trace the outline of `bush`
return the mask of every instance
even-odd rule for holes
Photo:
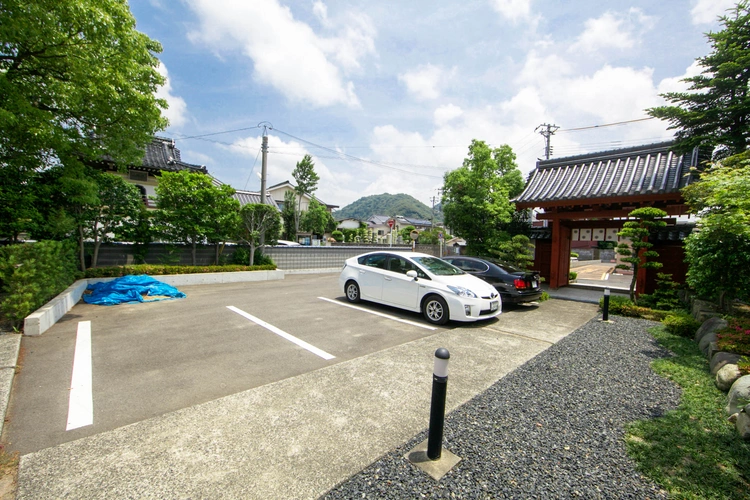
[[[746,318],[729,318],[727,327],[722,329],[717,332],[717,348],[722,351],[735,353],[743,355],[750,355],[750,319]]]
[[[344,240],[344,234],[340,230],[336,230],[331,233],[331,237],[337,242],[343,242]]]
[[[671,334],[677,335],[682,337],[693,338],[696,332],[700,326],[700,322],[696,321],[689,313],[671,313],[665,317],[662,321],[667,332]]]
[[[627,297],[616,295],[611,295],[609,305],[609,313],[622,316],[643,318],[655,321],[660,321],[670,314],[669,311],[656,310],[636,305]],[[599,306],[603,309],[604,297],[599,299]]]
[[[230,263],[234,265],[247,267],[249,262],[250,248],[247,246],[238,246],[234,251],[230,260]],[[275,264],[271,258],[262,253],[261,248],[256,248],[254,256],[253,267],[258,266],[271,266],[275,269]]]
[[[540,302],[542,302],[546,301],[550,299],[550,295],[545,291],[546,292],[542,292],[542,294],[540,298],[539,299]]]
[[[579,256],[579,254],[575,252],[570,252],[570,257],[573,258],[578,258]]]
[[[36,243],[6,246],[0,249],[0,282],[3,291],[6,295],[0,303],[0,311],[10,322],[14,329],[21,324],[24,318],[71,285],[80,275],[77,266],[76,246],[74,242],[48,241],[41,241]]]
[[[577,279],[577,277],[578,273],[573,271],[569,272],[569,280],[572,281]]]
[[[145,274],[155,276],[159,275],[182,274],[213,273],[222,272],[256,271],[265,270],[276,270],[276,265],[260,265],[248,266],[244,265],[208,266],[188,266],[156,265],[144,264],[142,265],[119,266],[92,268],[88,269],[85,273],[85,278],[119,277],[129,275],[138,275]]]

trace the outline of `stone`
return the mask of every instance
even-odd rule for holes
[[[726,391],[730,389],[735,381],[739,379],[742,375],[736,364],[729,363],[720,368],[716,373],[715,384],[719,390]]]
[[[706,301],[698,299],[693,299],[691,311],[694,318],[700,321],[700,316],[707,314],[715,313],[717,308],[716,304]]]
[[[720,369],[725,365],[729,363],[733,364],[737,364],[738,360],[743,356],[733,353],[721,352],[717,352],[710,358],[710,371],[712,375],[716,375],[719,369]]]
[[[728,402],[725,408],[727,415],[732,415],[738,412],[750,402],[750,375],[745,375],[736,380],[732,385],[728,393]]]
[[[720,318],[716,317],[712,317],[703,322],[699,329],[697,331],[694,338],[695,342],[700,342],[703,336],[710,332],[715,332],[727,326],[727,322]]]
[[[750,404],[748,404],[738,413],[736,423],[735,421],[735,426],[741,438],[745,440],[750,440]]]
[[[698,346],[705,356],[709,357],[709,353],[711,344],[717,342],[717,335],[716,331],[710,331],[703,336],[698,343]]]

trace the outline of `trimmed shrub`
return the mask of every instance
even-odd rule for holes
[[[700,326],[700,322],[696,321],[689,313],[683,312],[671,313],[662,320],[662,324],[664,325],[667,332],[679,336],[689,338],[693,338],[696,332]]]
[[[572,271],[570,272],[569,273],[569,280],[572,281],[577,279],[578,273],[573,271]]]
[[[336,230],[331,233],[331,237],[337,242],[343,242],[344,240],[344,234],[341,230]]]
[[[671,312],[667,311],[655,310],[649,308],[636,305],[627,297],[614,295],[610,296],[609,313],[622,316],[643,318],[655,321],[661,321]],[[599,301],[599,307],[603,308],[604,297],[601,297]]]
[[[71,285],[80,275],[77,265],[76,243],[68,241],[39,241],[41,242],[12,245],[0,248],[0,284],[5,295],[0,303],[0,313],[10,321],[12,327],[16,328],[22,323],[24,318]]]
[[[156,265],[144,264],[140,265],[105,267],[87,269],[85,273],[85,278],[119,277],[129,275],[138,275],[145,274],[154,276],[176,274],[187,274],[229,272],[247,271],[276,270],[276,265],[256,265],[252,266],[240,265],[212,266],[188,266]]]

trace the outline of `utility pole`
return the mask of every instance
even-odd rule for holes
[[[435,228],[435,204],[437,200],[439,200],[442,193],[442,188],[437,188],[438,196],[432,196],[430,199],[432,203],[432,220],[431,222],[433,231]]]
[[[545,159],[549,159],[552,152],[552,148],[550,138],[560,127],[553,125],[547,124],[543,124],[538,126],[535,130],[535,132],[539,132],[545,139]]]
[[[262,161],[261,184],[261,204],[267,204],[266,193],[267,160],[268,144],[268,139],[265,126],[262,139]]]

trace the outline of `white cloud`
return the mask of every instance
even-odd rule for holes
[[[419,100],[431,100],[440,97],[440,88],[442,83],[451,75],[441,67],[430,64],[420,66],[414,70],[399,75],[398,79],[405,84],[409,93]]]
[[[491,0],[490,2],[493,8],[504,17],[514,22],[530,18],[531,16],[531,0]]]
[[[653,27],[655,19],[645,15],[640,9],[632,8],[626,13],[606,12],[598,18],[585,20],[585,30],[569,48],[571,52],[577,51],[594,52],[604,49],[616,49],[623,50],[632,48],[636,45],[639,34]]]
[[[737,0],[698,0],[690,11],[693,25],[715,23],[718,17],[728,14],[727,10],[735,6]]]
[[[658,93],[677,92],[684,92],[688,90],[689,86],[687,82],[681,81],[686,78],[696,76],[701,74],[703,67],[695,60],[686,70],[685,74],[677,77],[670,78],[666,78],[659,82],[658,89]]]
[[[307,149],[303,144],[293,141],[286,142],[278,136],[268,134],[267,186],[287,181],[294,183],[292,173],[297,163],[307,154],[312,155],[315,171],[321,177],[314,195],[326,203],[336,203],[343,199],[353,201],[362,196],[355,186],[356,177],[351,170],[338,170],[334,173],[325,162]],[[257,158],[254,167],[249,162],[243,188],[258,191],[260,187],[260,181],[259,176],[262,170],[262,158],[259,153],[262,141],[262,136],[252,136],[237,140],[227,148],[236,154],[249,158]]]
[[[461,108],[453,104],[448,104],[443,106],[438,107],[434,112],[434,121],[436,125],[440,126],[444,125],[453,120],[464,114]]]
[[[167,68],[161,61],[157,70],[165,79],[164,85],[157,89],[156,96],[167,101],[168,105],[168,109],[162,111],[163,116],[169,120],[170,126],[178,128],[185,124],[188,118],[187,105],[184,99],[178,96],[172,95],[172,87]]]
[[[359,59],[375,52],[374,43],[375,31],[367,16],[360,14],[348,14],[340,19],[331,19],[324,4],[320,1],[313,5],[313,12],[329,27],[340,30],[336,36],[326,37],[315,33],[310,26],[295,19],[290,9],[279,4],[278,0],[229,0],[222,2],[211,0],[187,0],[200,19],[200,28],[188,34],[195,44],[204,44],[218,53],[231,54],[238,51],[253,61],[254,76],[259,82],[272,86],[292,102],[321,107],[340,105],[356,108],[360,106],[352,81],[346,81],[342,73],[359,68]]]

